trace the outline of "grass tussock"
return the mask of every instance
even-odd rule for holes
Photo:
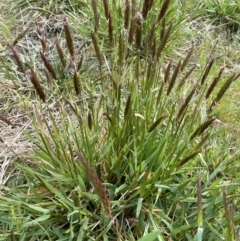
[[[228,145],[219,148],[222,129],[219,125],[218,107],[230,86],[240,77],[238,72],[226,73],[225,66],[215,67],[218,63],[214,55],[217,45],[213,46],[209,55],[205,55],[204,62],[196,58],[199,49],[188,42],[180,56],[183,47],[179,45],[186,26],[186,19],[178,12],[185,10],[173,0],[157,1],[150,0],[138,1],[84,1],[78,14],[69,13],[62,18],[63,33],[50,44],[38,22],[36,23],[39,45],[35,58],[22,56],[19,42],[26,35],[26,31],[12,43],[9,43],[9,55],[2,59],[4,66],[4,75],[12,80],[20,98],[25,104],[26,110],[30,110],[30,100],[35,101],[33,119],[34,133],[25,133],[35,146],[34,153],[26,164],[21,158],[14,166],[23,174],[23,181],[4,185],[1,190],[3,194],[0,198],[4,204],[1,208],[1,238],[12,240],[16,239],[81,240],[169,240],[216,240],[220,239],[233,240],[237,239],[236,227],[239,215],[229,209],[234,191],[230,176],[229,183],[224,182],[239,155],[237,150],[230,150]],[[0,119],[11,126],[10,121],[1,115]],[[76,33],[88,39],[87,41],[76,38]],[[85,25],[79,22],[80,16],[86,19]],[[227,185],[232,187],[225,191]]]

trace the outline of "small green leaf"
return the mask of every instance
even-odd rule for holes
[[[26,224],[23,225],[26,227],[33,226],[39,223],[49,219],[51,216],[52,215],[44,215],[42,216],[41,216],[38,218],[34,220],[30,220],[32,221],[26,223]]]
[[[139,239],[138,241],[152,241],[156,238],[158,238],[156,237],[162,233],[159,229],[159,231],[156,231],[148,234]]]
[[[138,200],[136,212],[136,218],[138,218],[141,211],[142,207],[143,198],[139,198]]]

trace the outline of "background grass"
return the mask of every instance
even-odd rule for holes
[[[1,56],[2,92],[1,119],[5,131],[1,133],[2,146],[1,159],[1,240],[225,240],[239,240],[239,213],[237,208],[239,201],[238,152],[238,77],[239,73],[238,58],[237,6],[232,3],[203,1],[196,4],[191,1],[157,1],[138,1],[135,9],[133,1],[105,1],[28,2],[16,1],[11,6],[11,11],[16,12],[11,21],[5,17],[10,15],[7,9],[2,13],[2,49]],[[6,138],[9,130],[20,133],[24,131],[29,140],[20,146]],[[18,106],[26,115],[24,120],[15,114]],[[233,21],[225,25],[230,16]],[[16,22],[22,23],[16,27]]]

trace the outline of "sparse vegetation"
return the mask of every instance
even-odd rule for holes
[[[240,75],[236,54],[238,37],[237,32],[229,38],[221,21],[212,25],[208,14],[215,9],[206,1],[201,1],[196,7],[193,1],[164,0],[120,1],[97,0],[36,2],[19,0],[12,4],[11,11],[16,13],[12,23],[4,20],[10,13],[5,8],[2,23],[1,81],[2,100],[0,116],[1,124],[6,131],[0,133],[2,142],[0,178],[1,183],[0,230],[0,240],[168,240],[239,240],[239,212],[237,208],[239,203],[238,150],[238,115],[234,115],[238,107],[238,79]],[[20,149],[5,140],[7,130],[24,130],[24,145]],[[25,120],[12,116],[17,105],[25,114]],[[217,41],[215,38],[221,31],[225,31]],[[20,32],[15,20],[22,23]],[[227,18],[228,14],[222,10],[223,16]],[[224,3],[217,5],[223,10]]]

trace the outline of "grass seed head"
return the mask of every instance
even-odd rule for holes
[[[167,10],[171,0],[165,0],[165,2],[163,4],[158,16],[157,23],[159,23],[166,14],[167,12]]]
[[[45,52],[47,48],[47,44],[45,43],[47,43],[46,38],[44,35],[37,22],[36,21],[37,29],[38,37],[41,43],[42,47],[42,52]]]
[[[94,31],[96,32],[98,31],[100,24],[100,15],[98,11],[98,7],[97,0],[92,0],[92,7],[94,15],[94,24],[95,22]]]
[[[167,92],[167,95],[169,95],[173,87],[179,72],[181,65],[181,61],[179,61],[179,62],[175,69],[171,78]]]
[[[112,19],[111,14],[109,14],[108,25],[108,33],[110,46],[112,46],[114,41],[113,38],[113,30]]]
[[[83,156],[79,151],[75,150],[75,152],[78,158],[84,167],[84,168],[89,179],[95,189],[96,193],[98,194],[101,201],[102,201],[103,205],[107,212],[110,218],[113,219],[113,216],[111,210],[110,202],[107,196],[106,191],[101,181],[94,170]]]
[[[57,79],[57,76],[55,71],[53,67],[48,59],[42,51],[41,50],[40,55],[43,61],[46,68],[55,80]]]
[[[213,122],[217,119],[215,118],[211,118],[207,120],[196,129],[192,135],[191,134],[190,140],[194,139],[196,136],[201,135]]]
[[[93,32],[91,32],[91,36],[94,47],[99,63],[100,66],[104,65],[103,64],[102,56],[100,50],[98,42],[97,34]]]
[[[205,69],[205,70],[201,79],[201,85],[203,85],[207,77],[208,76],[211,69],[213,65],[214,61],[214,59],[212,59],[209,63]]]
[[[153,5],[154,1],[155,0],[145,0],[143,4],[142,12],[142,16],[144,20],[148,17],[147,16],[151,9]]]
[[[185,110],[187,107],[192,97],[196,90],[196,87],[194,86],[191,92],[190,92],[181,106],[177,115],[177,116],[176,120],[178,121],[183,114],[184,114]]]
[[[189,60],[192,55],[194,50],[194,46],[193,45],[183,61],[181,67],[181,71],[183,71],[189,61]]]
[[[74,48],[73,41],[71,33],[67,20],[68,19],[64,16],[63,20],[64,22],[64,28],[65,34],[67,45],[71,58],[74,59]]]
[[[12,52],[17,65],[20,71],[25,75],[26,73],[23,63],[19,55],[14,46],[10,45],[11,50]]]
[[[48,84],[52,84],[52,78],[49,72],[45,66],[44,68],[44,73],[47,80]]]
[[[109,5],[108,0],[103,0],[104,12],[106,20],[110,19],[109,18],[110,13],[109,9]]]
[[[233,219],[233,215],[231,210],[230,207],[230,203],[228,198],[227,197],[226,191],[224,187],[223,192],[223,198],[224,208],[226,216],[227,222],[227,240],[236,240],[236,239],[235,235],[236,237],[235,230],[236,230]]]
[[[225,68],[223,66],[218,73],[219,74],[215,77],[207,91],[206,94],[205,98],[208,99],[214,89],[219,81],[222,75]]]
[[[74,70],[73,78],[74,88],[77,95],[79,95],[81,91],[80,80],[76,66],[74,62],[72,60],[72,63]]]
[[[142,14],[139,12],[137,12],[135,16],[136,20],[136,33],[135,42],[137,50],[140,50],[141,49],[142,35]]]
[[[35,71],[34,71],[32,67],[30,67],[30,79],[33,85],[36,90],[36,91],[39,96],[43,101],[44,103],[46,99],[46,96],[44,92],[42,87],[41,86],[39,77]]]
[[[125,0],[125,4],[124,19],[124,28],[127,29],[128,29],[130,20],[130,5],[129,0]]]
[[[61,46],[60,45],[59,40],[58,42],[57,38],[55,42],[58,54],[63,67],[64,68],[66,68],[66,59],[65,59],[63,51]]]

